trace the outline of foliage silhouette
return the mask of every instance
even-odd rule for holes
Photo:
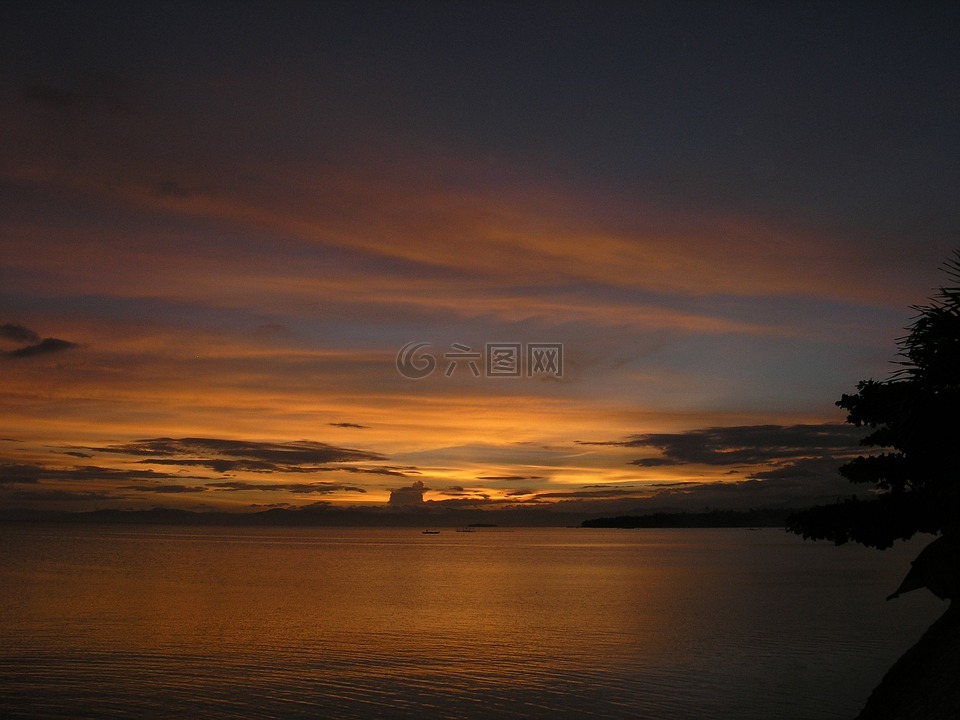
[[[848,411],[846,422],[873,429],[860,444],[884,450],[877,455],[859,457],[841,467],[839,472],[853,483],[872,485],[867,498],[852,497],[832,505],[816,507],[794,514],[787,521],[787,529],[806,538],[833,540],[837,545],[850,541],[883,549],[898,539],[908,539],[917,532],[951,534],[958,528],[960,503],[960,305],[960,249],[943,267],[949,281],[931,299],[929,304],[911,308],[918,313],[908,327],[908,334],[898,340],[900,368],[886,381],[865,380],[857,384],[857,394],[845,395],[835,404]]]

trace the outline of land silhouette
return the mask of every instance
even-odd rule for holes
[[[960,587],[960,445],[954,416],[960,404],[960,250],[943,266],[948,282],[924,305],[912,308],[917,312],[905,336],[899,339],[899,367],[886,381],[862,380],[853,395],[844,394],[836,404],[849,412],[845,421],[872,430],[860,444],[881,450],[877,454],[858,457],[840,468],[840,473],[852,482],[869,487],[865,497],[855,495],[840,502],[795,513],[787,521],[787,529],[810,539],[827,539],[839,544],[853,541],[882,550],[919,532],[938,535],[918,556],[900,586],[888,599],[925,588],[951,604],[944,614],[886,674],[859,716],[859,720],[887,720],[960,718],[960,688],[955,681],[960,673],[960,615],[952,605]]]

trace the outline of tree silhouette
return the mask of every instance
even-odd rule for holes
[[[855,484],[872,485],[867,498],[852,497],[832,505],[811,508],[788,517],[788,529],[806,538],[831,540],[838,544],[853,541],[882,549],[891,546],[896,539],[908,539],[918,531],[953,536],[960,526],[960,341],[960,249],[943,267],[949,281],[925,305],[912,307],[918,313],[906,330],[910,333],[897,341],[901,367],[886,381],[861,380],[854,395],[844,394],[836,404],[848,411],[846,422],[873,429],[860,444],[883,450],[878,454],[858,458],[840,467],[840,473]]]

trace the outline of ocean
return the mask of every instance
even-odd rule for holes
[[[886,603],[927,537],[885,551],[804,541],[777,529],[482,529],[426,535],[418,529],[342,528],[228,528],[0,525],[0,717],[19,718],[594,718],[817,720],[854,717],[886,670],[947,607],[923,589]]]

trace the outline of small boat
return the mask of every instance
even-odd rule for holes
[[[422,534],[427,534],[431,535],[436,534],[440,534],[440,530],[434,530],[426,529],[422,531]]]

